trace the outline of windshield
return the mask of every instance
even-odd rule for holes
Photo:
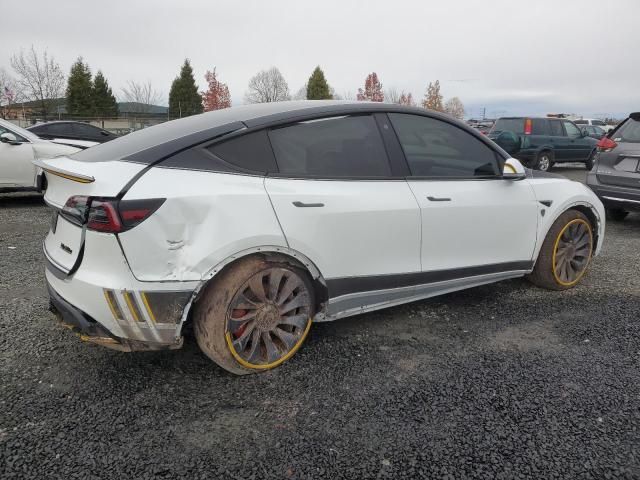
[[[26,139],[30,141],[37,141],[38,137],[31,132],[12,123],[8,121],[0,119],[0,127],[3,127],[3,131],[5,130],[9,131]]]
[[[627,143],[640,143],[640,122],[630,118],[615,132],[613,140],[616,142],[621,143],[629,142]]]
[[[524,118],[502,118],[497,120],[494,126],[491,131],[493,133],[498,133],[504,131],[510,131],[516,134],[524,134]]]

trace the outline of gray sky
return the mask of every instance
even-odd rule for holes
[[[640,110],[637,22],[640,17],[640,0],[515,0],[379,1],[229,0],[219,1],[113,0],[101,3],[72,0],[60,2],[53,9],[50,0],[21,1],[13,20],[4,18],[0,46],[0,64],[9,70],[9,55],[33,44],[38,49],[47,48],[67,73],[73,61],[81,54],[95,72],[101,68],[118,97],[127,80],[150,81],[162,92],[165,104],[171,82],[185,57],[190,57],[200,88],[205,89],[204,72],[217,66],[218,78],[229,86],[234,105],[241,104],[249,78],[258,71],[274,65],[282,71],[293,95],[305,82],[318,63],[337,93],[356,92],[369,72],[376,71],[384,86],[412,92],[415,99],[421,99],[429,81],[439,79],[444,97],[459,96],[470,114],[477,116],[484,105],[488,116],[563,112],[587,115],[613,113],[621,115]]]

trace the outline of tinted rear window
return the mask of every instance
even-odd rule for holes
[[[532,121],[532,135],[548,135],[549,133],[547,124],[549,122],[545,119],[534,118]]]
[[[614,133],[613,140],[620,143],[640,143],[640,122],[630,118],[625,121],[625,123]]]
[[[492,132],[510,131],[520,135],[524,133],[524,118],[502,118],[497,120],[493,128],[492,127]]]
[[[386,177],[391,175],[389,163],[379,131],[373,117],[366,115],[364,116],[334,117],[298,123],[269,131],[269,135],[280,173],[293,176],[311,176],[329,178],[352,177]]]
[[[590,123],[593,125],[599,126],[603,126],[606,124],[603,121],[599,120],[594,120]]]
[[[209,151],[221,159],[236,166],[248,171],[261,173],[276,172],[277,170],[272,150],[270,146],[266,132],[264,130],[247,134],[214,145],[208,148]]]
[[[574,123],[580,125],[587,125],[588,123],[588,121],[586,120],[575,120]]]

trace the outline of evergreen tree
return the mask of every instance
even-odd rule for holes
[[[317,66],[308,80],[307,87],[306,98],[309,100],[313,100],[332,99],[332,96],[330,92],[330,88],[326,80],[323,72],[319,66]]]
[[[84,63],[82,57],[79,57],[71,68],[66,91],[67,114],[82,116],[90,116],[93,110],[92,97],[92,77],[89,65]]]
[[[192,68],[188,59],[186,59],[181,69],[180,75],[173,81],[169,95],[169,109],[171,117],[185,117],[203,112],[202,98],[198,91],[193,74]]]
[[[107,81],[101,71],[99,69],[94,78],[92,94],[92,100],[94,112],[94,115],[102,118],[109,117],[117,117],[118,113],[118,108],[116,99]]]

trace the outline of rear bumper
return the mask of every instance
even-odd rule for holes
[[[587,176],[587,185],[598,197],[607,208],[620,208],[630,210],[640,210],[640,188],[633,188],[604,184],[599,181],[596,173],[589,173]]]
[[[45,273],[51,300],[52,307],[67,326],[81,335],[83,340],[124,351],[170,349],[182,346],[181,331],[184,319],[184,313],[196,285],[191,282],[139,282],[130,271],[115,236],[88,232],[85,239],[85,251],[81,263],[75,272],[69,275],[48,260]]]

